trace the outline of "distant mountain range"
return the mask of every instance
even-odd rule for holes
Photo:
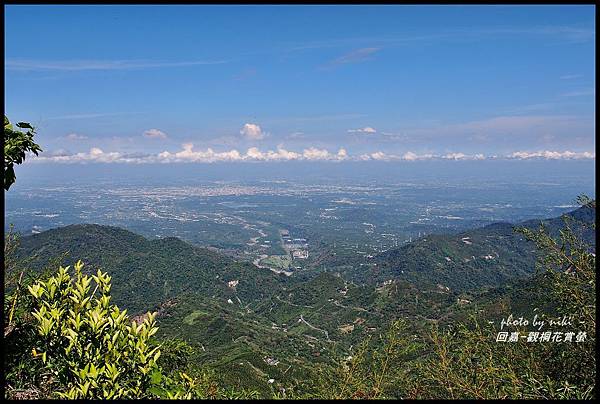
[[[375,265],[371,269],[373,276],[379,280],[393,278],[404,279],[420,285],[433,285],[440,284],[460,292],[486,287],[496,287],[516,278],[521,278],[534,274],[537,255],[535,246],[526,240],[523,235],[515,231],[519,227],[537,229],[542,223],[551,235],[557,236],[559,231],[565,224],[563,216],[544,220],[530,220],[518,224],[496,223],[454,235],[429,235],[399,248],[390,250],[377,256]],[[595,221],[595,209],[584,206],[576,210],[564,215],[574,230],[587,242],[595,247],[595,231],[585,225]]]
[[[222,254],[186,243],[177,238],[149,239],[117,227],[88,224],[66,226],[22,238],[18,254],[22,257],[32,257],[31,266],[39,271],[51,258],[60,257],[63,265],[71,265],[81,258],[89,272],[101,268],[112,276],[112,300],[135,316],[149,310],[159,310],[160,335],[182,338],[199,347],[196,361],[217,368],[227,384],[234,386],[261,386],[268,391],[265,380],[301,377],[312,368],[315,361],[327,361],[340,354],[347,354],[350,345],[356,344],[368,334],[377,333],[394,319],[401,317],[411,319],[417,331],[426,322],[443,321],[464,310],[465,305],[477,300],[490,304],[501,298],[520,295],[515,289],[531,287],[527,280],[535,273],[536,252],[534,245],[514,231],[515,227],[537,228],[541,221],[535,220],[518,224],[498,223],[454,235],[429,235],[411,243],[376,256],[370,266],[357,268],[340,273],[323,271],[298,277],[281,275],[245,262],[238,262]],[[568,218],[587,224],[595,221],[595,209],[583,207],[567,214]],[[543,220],[552,235],[565,226],[562,218]],[[590,244],[595,245],[595,232],[579,224],[574,226]],[[528,303],[522,299],[513,301],[520,306]]]

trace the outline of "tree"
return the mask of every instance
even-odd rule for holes
[[[595,397],[596,360],[596,296],[595,242],[589,238],[595,228],[595,201],[581,196],[578,201],[582,208],[573,216],[563,215],[564,225],[559,229],[550,229],[541,224],[539,229],[520,228],[516,230],[534,243],[539,252],[538,273],[534,278],[534,287],[542,291],[545,299],[555,302],[555,308],[547,314],[573,318],[573,330],[587,338],[571,343],[532,343],[524,342],[498,343],[495,338],[498,330],[489,323],[484,304],[470,310],[468,319],[456,322],[433,324],[425,334],[411,338],[412,331],[400,322],[393,323],[386,338],[372,349],[363,343],[353,356],[337,369],[316,377],[317,383],[304,398],[385,398],[432,399],[590,399]],[[532,329],[525,327],[518,327],[519,336]],[[540,304],[535,300],[530,300],[530,305]],[[286,398],[295,396],[286,391]],[[544,312],[541,317],[549,319]],[[528,289],[516,289],[524,292]]]
[[[55,391],[62,398],[132,398],[147,397],[153,373],[158,370],[156,363],[160,355],[159,347],[151,342],[150,337],[157,332],[153,314],[149,314],[141,324],[129,323],[126,313],[110,303],[110,277],[100,271],[91,277],[82,274],[83,263],[79,262],[75,266],[76,279],[72,280],[67,268],[60,267],[56,275],[45,281],[38,281],[27,288],[33,297],[34,315],[38,338],[31,350],[32,357],[42,360],[42,372],[56,384]],[[95,294],[98,289],[100,296]]]
[[[566,381],[572,387],[576,386],[594,396],[595,392],[596,366],[596,285],[595,242],[591,244],[585,240],[582,234],[595,234],[595,215],[596,201],[582,194],[577,201],[593,220],[589,223],[563,215],[564,227],[560,231],[558,237],[551,237],[543,225],[536,231],[524,228],[520,230],[528,239],[533,241],[543,253],[538,266],[546,279],[548,295],[558,303],[558,310],[560,314],[574,319],[580,332],[585,333],[586,337],[585,341],[574,345],[572,349],[565,350],[556,345],[552,346],[552,351],[548,354],[546,363],[553,378]]]
[[[74,267],[74,275],[70,267],[61,267],[47,279],[37,278],[27,286],[28,294],[17,301],[25,309],[17,312],[19,326],[4,338],[7,354],[6,368],[7,372],[6,398],[13,399],[26,398],[106,399],[147,398],[187,399],[196,398],[257,398],[257,393],[249,390],[227,391],[219,387],[215,380],[213,372],[192,366],[181,355],[191,355],[192,348],[183,341],[173,340],[159,340],[154,337],[158,330],[155,320],[156,313],[147,313],[137,322],[129,318],[126,311],[110,303],[111,277],[99,270],[94,274],[85,274],[80,260]],[[167,360],[161,362],[163,353]]]
[[[16,124],[17,128],[24,129],[28,131],[15,130],[5,114],[4,121],[4,189],[9,190],[10,186],[15,182],[16,178],[14,167],[15,164],[21,164],[25,159],[27,151],[37,155],[42,150],[39,145],[34,142],[33,138],[35,134],[35,128],[28,123],[24,122],[20,122]]]
[[[497,399],[508,398],[535,399],[589,399],[595,397],[596,358],[595,353],[596,304],[595,289],[595,242],[593,246],[581,235],[590,229],[595,230],[595,223],[582,222],[564,215],[564,225],[554,237],[542,223],[537,231],[523,227],[516,230],[536,244],[540,253],[539,272],[537,277],[538,287],[545,291],[546,298],[555,301],[557,314],[572,318],[577,330],[586,336],[585,340],[571,344],[496,343],[492,337],[497,331],[487,324],[485,320],[474,316],[469,323],[461,323],[442,330],[434,329],[429,336],[430,354],[417,366],[407,398]],[[578,201],[582,206],[582,213],[595,218],[595,201],[581,196]]]
[[[281,399],[323,399],[327,400],[354,399],[392,399],[401,398],[405,395],[407,374],[413,370],[410,364],[421,347],[411,329],[407,320],[401,318],[393,321],[386,332],[381,334],[376,338],[367,337],[345,358],[341,358],[333,364],[317,364],[306,381],[295,382],[278,392],[274,392],[273,397]]]

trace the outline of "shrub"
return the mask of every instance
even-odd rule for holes
[[[56,273],[45,281],[37,280],[28,288],[32,301],[32,312],[33,322],[22,330],[34,328],[33,338],[11,342],[11,349],[19,351],[30,349],[29,358],[25,361],[23,355],[15,355],[17,362],[10,372],[19,374],[12,379],[23,381],[21,385],[27,387],[38,384],[44,385],[44,391],[25,388],[19,391],[38,397],[45,396],[72,399],[106,399],[151,398],[185,399],[200,398],[256,398],[256,392],[247,390],[225,391],[217,385],[212,372],[190,365],[188,358],[179,358],[192,354],[193,348],[183,341],[167,340],[160,344],[152,337],[159,331],[155,321],[156,313],[146,313],[141,324],[130,320],[126,311],[110,304],[111,277],[99,270],[95,275],[86,275],[82,273],[83,264],[80,260],[74,267],[75,277],[70,276],[70,267],[60,267]],[[163,350],[167,356],[161,361],[169,372],[165,374],[159,362]]]
[[[69,267],[60,267],[57,273],[46,281],[39,281],[28,287],[34,302],[34,310],[32,314],[36,321],[36,328],[39,338],[31,353],[42,362],[52,381],[62,388],[56,392],[62,398],[139,398],[150,396],[149,390],[153,381],[159,381],[160,372],[156,364],[161,353],[158,346],[150,340],[158,329],[155,325],[155,313],[148,313],[142,324],[130,323],[126,310],[121,311],[117,306],[110,304],[110,277],[99,270],[96,275],[89,276],[82,274],[83,265],[80,260],[75,266],[75,279],[70,278]]]

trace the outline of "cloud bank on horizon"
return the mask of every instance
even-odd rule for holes
[[[345,148],[340,148],[336,151],[311,147],[298,152],[284,149],[282,146],[274,150],[261,151],[258,147],[251,147],[244,153],[235,149],[219,152],[210,148],[195,150],[192,143],[183,144],[182,150],[175,152],[164,151],[156,154],[140,153],[106,152],[99,148],[93,147],[87,152],[70,153],[65,151],[59,151],[37,156],[31,155],[25,163],[122,163],[137,164],[160,163],[205,163],[228,162],[275,162],[298,161],[327,161],[331,162],[354,161],[382,161],[386,162],[399,161],[411,162],[416,161],[441,160],[453,161],[480,160],[527,160],[534,159],[557,160],[584,160],[595,159],[595,152],[552,151],[548,150],[538,151],[518,151],[505,155],[466,154],[459,152],[454,152],[443,154],[436,154],[430,153],[418,154],[409,151],[400,155],[386,153],[381,151],[350,155]]]

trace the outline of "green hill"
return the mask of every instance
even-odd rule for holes
[[[524,296],[536,288],[529,280],[535,271],[535,247],[514,231],[515,225],[499,223],[453,235],[430,235],[412,243],[377,256],[371,268],[354,268],[363,276],[347,271],[318,272],[288,277],[235,260],[210,250],[193,246],[176,238],[148,239],[117,227],[94,225],[72,225],[21,238],[20,257],[34,257],[31,266],[40,270],[52,258],[62,256],[63,265],[69,265],[80,259],[85,262],[87,272],[101,268],[112,276],[114,302],[134,315],[157,309],[161,337],[182,338],[197,348],[191,362],[216,369],[225,386],[256,388],[268,396],[271,388],[267,381],[274,378],[279,386],[292,379],[304,380],[318,362],[328,362],[350,353],[350,347],[355,346],[367,336],[381,332],[395,319],[404,318],[410,320],[413,332],[419,333],[425,324],[459,319],[473,306],[467,303],[479,304],[491,314],[503,312],[507,307],[526,311],[531,300]],[[568,216],[589,223],[595,219],[595,210],[582,208]],[[560,217],[544,221],[555,235],[564,224]],[[595,245],[595,234],[582,226],[577,228]],[[539,221],[529,221],[521,224],[535,229]]]
[[[515,225],[507,223],[497,223],[453,235],[429,235],[399,248],[390,250],[377,256],[374,265],[370,268],[372,278],[381,281],[392,278],[406,280],[415,284],[432,286],[440,284],[458,292],[472,291],[481,288],[496,287],[517,278],[524,278],[533,274],[537,257],[534,245],[524,239],[523,235],[514,230],[519,227],[537,229],[542,222],[555,237],[565,224],[561,217],[541,221],[531,220]],[[573,228],[587,241],[595,247],[595,232],[586,225],[595,220],[595,210],[588,207],[582,207],[566,215]]]
[[[163,303],[185,292],[190,292],[225,302],[229,299],[240,299],[243,304],[250,304],[267,296],[279,288],[285,276],[257,268],[251,264],[234,261],[225,256],[206,249],[193,246],[177,238],[169,238],[150,240],[131,232],[116,227],[84,224],[63,227],[22,238],[19,255],[25,257],[36,256],[31,265],[38,268],[47,263],[49,259],[66,254],[62,260],[64,265],[73,264],[79,258],[86,264],[88,271],[95,271],[98,267],[108,272],[113,278],[113,298],[117,304],[126,308],[133,314],[156,308]],[[237,281],[235,287],[228,285],[230,281]]]

